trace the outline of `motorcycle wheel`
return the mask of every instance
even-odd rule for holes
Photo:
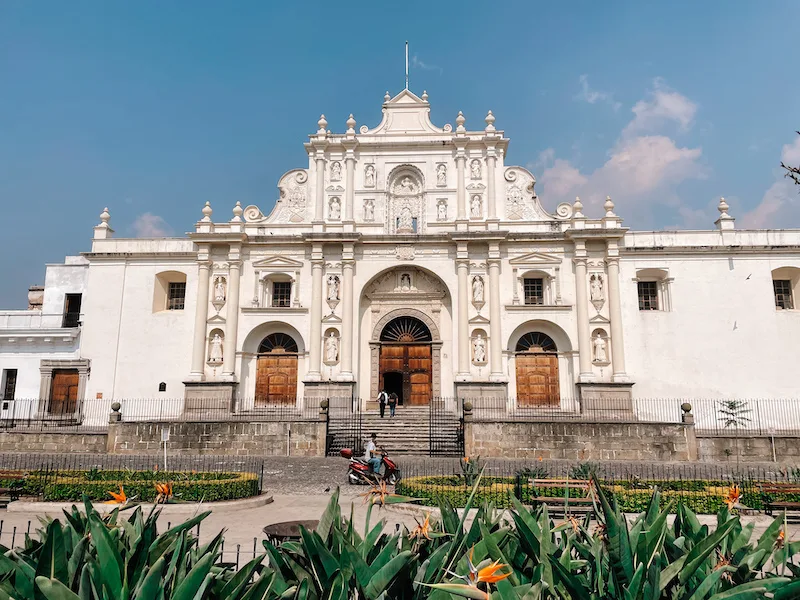
[[[357,485],[361,483],[359,477],[353,473],[349,473],[348,476],[348,483],[351,485]]]
[[[401,477],[399,471],[394,471],[389,477],[387,481],[388,485],[395,485],[399,482]]]

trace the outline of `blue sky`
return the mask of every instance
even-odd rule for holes
[[[627,226],[648,229],[713,227],[719,195],[727,198],[739,227],[800,227],[800,199],[778,168],[782,157],[800,165],[800,81],[791,66],[800,52],[792,0],[680,2],[411,2],[393,3],[233,2],[30,2],[7,0],[0,4],[0,211],[7,259],[3,262],[0,308],[23,307],[28,285],[43,282],[44,264],[90,248],[90,236],[103,206],[109,206],[117,236],[184,233],[192,228],[206,199],[226,218],[236,200],[269,210],[277,196],[276,181],[288,169],[308,164],[302,145],[324,112],[333,131],[342,132],[350,112],[360,124],[377,125],[384,91],[396,93],[403,87],[403,41],[410,40],[412,91],[428,90],[435,124],[452,123],[461,109],[470,128],[481,128],[488,108],[511,141],[507,163],[528,166],[538,178],[537,191],[548,210],[580,194],[590,216],[599,216],[604,195],[611,194]]]

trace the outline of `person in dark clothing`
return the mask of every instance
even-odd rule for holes
[[[379,409],[380,417],[384,419],[386,405],[389,397],[385,390],[381,390],[378,396]]]
[[[398,401],[398,397],[396,393],[392,393],[389,397],[388,401],[390,412],[390,417],[394,417],[396,408]]]

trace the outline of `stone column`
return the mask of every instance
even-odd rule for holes
[[[580,381],[590,381],[594,379],[591,362],[592,352],[589,327],[587,284],[587,261],[585,257],[578,257],[574,259],[576,278],[576,305],[579,349]]]
[[[196,297],[196,306],[190,379],[200,381],[204,379],[204,366],[206,354],[206,334],[208,313],[210,278],[210,265],[207,259],[198,261],[198,279]],[[231,285],[229,281],[229,290]]]
[[[613,373],[612,380],[616,382],[627,382],[628,378],[625,369],[624,346],[619,283],[619,257],[607,257],[607,274],[609,298],[609,307],[611,342],[612,365]]]
[[[235,251],[236,258],[229,261],[229,267],[228,288],[226,302],[226,327],[223,350],[223,367],[222,374],[223,378],[229,378],[235,380],[235,365],[237,342],[238,320],[240,307],[239,296],[241,273],[241,264],[238,258],[238,247]]]
[[[487,194],[488,215],[487,219],[492,220],[497,219],[495,181],[496,159],[494,148],[490,149],[486,159]]]
[[[502,356],[501,311],[500,300],[500,259],[489,259],[488,263],[490,294],[490,330],[491,334],[490,349],[490,380],[495,381],[503,381]]]
[[[342,313],[341,356],[341,378],[346,381],[353,381],[352,364],[354,329],[353,322],[353,298],[354,292],[353,287],[354,261],[351,259],[344,259],[342,264],[343,272],[342,299]],[[352,245],[349,250],[346,249],[342,254],[352,256]]]
[[[459,149],[456,159],[457,195],[457,211],[456,220],[467,220],[466,205],[465,172],[465,167],[466,157],[463,149]]]
[[[307,380],[312,381],[320,381],[321,377],[321,333],[323,272],[324,264],[324,260],[320,259],[316,259],[312,261],[312,269],[311,312],[310,317],[311,321],[310,330],[309,359],[309,364],[307,376]]]
[[[469,292],[468,275],[469,263],[468,259],[457,259],[458,286],[458,311],[457,315],[458,321],[458,376],[461,381],[467,381],[470,377],[470,350],[469,327]]]
[[[322,150],[318,150],[316,157],[316,193],[314,219],[316,221],[324,221],[324,216],[325,176],[326,161]]]
[[[353,154],[349,152],[346,157],[346,172],[345,181],[346,187],[344,213],[343,221],[353,221],[354,217],[354,190],[355,168],[355,158]]]

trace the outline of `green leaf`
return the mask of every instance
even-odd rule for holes
[[[796,600],[800,599],[800,580],[797,580],[783,587],[775,592],[773,600]]]
[[[413,554],[409,551],[405,551],[400,553],[377,571],[372,577],[369,583],[364,590],[366,597],[370,600],[376,600],[387,588],[398,574],[412,559]]]
[[[703,600],[716,586],[723,574],[735,571],[734,567],[724,566],[709,573],[701,584],[697,588],[693,594],[689,598],[689,600]]]
[[[554,577],[566,588],[569,593],[569,597],[578,600],[590,600],[590,595],[588,591],[579,579],[565,569],[552,555],[548,555],[547,558],[552,566]]]
[[[341,511],[339,503],[340,488],[337,486],[336,490],[332,493],[326,509],[320,518],[316,531],[324,542],[327,542],[332,528],[334,524],[338,525],[341,521]]]
[[[80,600],[80,597],[73,592],[57,579],[51,579],[41,576],[37,576],[35,580],[36,585],[45,597],[49,600]]]
[[[597,480],[592,478],[602,507],[608,540],[608,547],[611,566],[617,583],[623,588],[629,584],[634,573],[633,568],[633,558],[628,529],[627,521],[616,506],[612,510],[605,493]]]
[[[53,520],[48,526],[45,535],[44,544],[41,551],[36,569],[36,576],[40,576],[49,579],[54,579],[64,584],[70,583],[69,572],[69,567],[65,547],[61,524],[58,520]]]
[[[265,555],[260,555],[253,559],[242,567],[226,584],[220,592],[219,597],[228,600],[238,600],[242,594],[261,563]]]
[[[180,533],[191,529],[211,514],[211,511],[205,511],[161,534],[151,545],[148,552],[149,562],[152,563],[165,552],[167,548],[171,545]]]
[[[179,583],[172,596],[172,600],[192,600],[204,584],[206,577],[209,573],[216,557],[211,554],[207,554],[198,561],[188,573],[184,579]]]
[[[783,577],[776,577],[774,578],[762,579],[745,583],[730,589],[711,596],[709,600],[762,600],[765,596],[765,592],[771,592],[782,587],[791,582],[790,579]]]
[[[276,573],[266,568],[245,594],[242,598],[242,600],[263,600],[267,598],[273,585],[276,580]]]
[[[166,564],[166,559],[162,556],[149,568],[136,593],[136,600],[155,600],[158,596],[163,584],[163,575]]]
[[[690,580],[696,573],[701,564],[703,563],[719,544],[724,537],[738,524],[738,518],[733,518],[721,526],[712,534],[704,539],[691,550],[686,558],[685,566],[681,571],[679,575],[679,582],[683,584]]]
[[[463,597],[478,600],[486,600],[486,594],[477,588],[464,584],[443,584],[422,584],[421,585]]]
[[[117,599],[122,598],[122,590],[123,586],[122,577],[123,562],[117,546],[116,540],[112,539],[111,535],[97,513],[93,512],[89,519],[89,523],[93,544],[101,561],[99,565],[99,570],[102,577],[102,583],[101,587],[105,587],[112,598]]]

